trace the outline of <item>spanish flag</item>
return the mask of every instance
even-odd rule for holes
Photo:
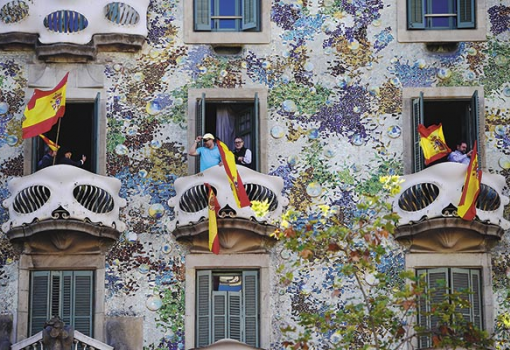
[[[218,234],[217,223],[217,215],[219,211],[220,206],[214,193],[211,186],[207,183],[204,183],[208,191],[208,202],[209,224],[209,250],[215,254],[219,254],[220,247]]]
[[[252,205],[246,192],[240,176],[237,170],[235,159],[234,155],[229,149],[222,141],[218,140],[217,143],[220,153],[223,165],[225,169],[230,185],[238,206],[240,208]]]
[[[57,86],[53,89],[49,91],[43,91],[36,88],[24,112],[25,118],[22,124],[23,139],[34,137],[49,131],[59,118],[63,116],[65,111],[66,97],[66,86],[69,73],[67,73]]]
[[[457,210],[458,215],[465,220],[472,221],[476,216],[476,203],[480,189],[482,176],[482,172],[479,168],[479,165],[477,151],[477,145],[475,140],[472,156],[466,172],[465,182],[463,190]]]
[[[420,145],[423,151],[424,156],[425,160],[425,165],[429,165],[429,164],[442,158],[448,155],[451,151],[447,145],[445,141],[441,122],[439,125],[432,125],[427,128],[421,124],[418,125],[418,131],[420,135]]]
[[[61,147],[54,142],[45,136],[46,135],[41,134],[39,135],[48,146],[51,150],[56,151]]]

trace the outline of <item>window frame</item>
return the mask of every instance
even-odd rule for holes
[[[408,253],[405,257],[405,268],[415,274],[420,269],[429,269],[446,267],[451,268],[474,269],[480,269],[481,278],[481,292],[482,298],[481,302],[482,314],[482,319],[484,323],[484,329],[491,335],[494,330],[494,313],[492,283],[492,270],[491,257],[490,253]],[[413,345],[416,349],[418,345],[418,339],[413,339]],[[417,318],[413,317],[410,324],[417,324]]]
[[[487,41],[486,0],[475,0],[474,15],[475,28],[435,29],[425,29],[425,23],[422,28],[408,29],[408,17],[409,13],[408,4],[408,0],[397,0],[397,36],[398,42],[434,43],[441,42],[454,42],[477,41]]]
[[[271,39],[270,34],[270,30],[271,24],[270,20],[271,0],[260,0],[259,12],[260,14],[258,23],[259,31],[195,31],[195,16],[194,5],[195,1],[190,0],[188,1],[183,1],[184,22],[184,42],[187,44],[206,44],[229,45],[240,44],[238,45],[249,44],[269,44]]]
[[[104,326],[105,312],[105,290],[104,286],[105,276],[105,256],[101,254],[81,254],[63,255],[56,258],[48,258],[48,255],[42,254],[21,254],[19,263],[18,278],[18,299],[17,320],[14,338],[18,341],[26,338],[29,333],[30,282],[31,278],[31,272],[36,271],[47,271],[56,270],[60,271],[69,270],[78,271],[82,270],[93,271],[93,330],[94,338],[100,341],[105,341],[105,330]]]
[[[403,106],[402,110],[403,120],[403,152],[404,174],[412,174],[414,170],[415,153],[416,147],[420,146],[416,139],[417,130],[414,129],[413,110],[417,105],[412,101],[419,98],[422,92],[424,100],[470,100],[476,92],[478,96],[478,118],[477,145],[481,169],[485,169],[485,114],[484,91],[482,86],[474,86],[472,87],[445,87],[423,88],[403,88]]]
[[[256,95],[258,98],[258,120],[256,123],[258,126],[258,135],[255,135],[257,149],[251,149],[254,159],[257,159],[259,168],[258,172],[267,173],[268,167],[267,163],[268,127],[268,108],[267,104],[268,92],[266,87],[260,88],[239,88],[235,89],[223,88],[216,89],[212,88],[204,89],[192,89],[188,90],[188,108],[187,112],[188,130],[188,136],[187,149],[193,142],[198,134],[197,125],[202,122],[198,120],[200,104],[196,101],[201,101],[205,93],[205,101],[216,102],[216,103],[224,101],[243,102],[249,103],[255,100]],[[197,165],[194,157],[188,157],[188,171],[190,175],[197,173],[198,171]]]
[[[27,104],[33,93],[34,88],[39,88],[43,90],[50,89],[56,85],[57,78],[62,76],[69,72],[69,77],[66,92],[66,103],[89,103],[94,104],[94,112],[97,117],[93,126],[95,130],[96,143],[95,148],[96,157],[95,174],[106,176],[106,132],[107,128],[106,105],[106,95],[103,82],[103,70],[100,65],[88,68],[88,72],[78,65],[72,65],[67,69],[42,70],[38,65],[29,65],[29,78],[28,85],[25,96],[25,104]],[[38,159],[34,159],[35,151],[36,147],[35,142],[39,142],[39,138],[30,138],[23,141],[23,175],[29,175],[37,171],[34,167],[37,163]],[[90,82],[91,78],[97,77],[99,81]],[[45,83],[41,88],[41,81]]]
[[[185,315],[185,349],[192,349],[196,347],[196,305],[197,271],[206,270],[219,271],[221,270],[226,271],[257,270],[259,275],[258,277],[259,287],[259,321],[259,347],[267,350],[270,346],[271,323],[270,320],[270,309],[268,304],[270,287],[269,273],[270,259],[269,254],[237,254],[221,255],[201,254],[188,254],[185,259],[186,269],[185,290],[186,288]]]

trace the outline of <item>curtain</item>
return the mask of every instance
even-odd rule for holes
[[[217,115],[216,120],[216,136],[219,138],[232,150],[234,149],[235,129],[235,117],[232,110],[229,105],[219,105],[216,110]]]

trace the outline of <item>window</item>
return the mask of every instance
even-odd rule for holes
[[[196,348],[215,341],[212,323],[216,324],[214,331],[226,334],[230,331],[230,338],[244,331],[244,341],[249,347],[266,349],[270,349],[270,335],[272,331],[270,312],[268,300],[270,288],[269,272],[270,260],[269,254],[238,254],[213,255],[209,254],[188,254],[185,259],[186,265],[185,295],[186,301],[185,334],[185,349]],[[220,288],[219,280],[221,279],[236,278],[242,283],[240,287],[234,287],[224,282]],[[218,328],[216,322],[223,322],[225,326]],[[244,320],[236,316],[236,310],[238,314],[243,313]],[[216,319],[212,320],[213,313],[217,315]],[[236,329],[236,321],[239,326],[239,330]],[[212,308],[213,302],[215,307],[214,312]],[[251,345],[255,341],[257,345]],[[221,304],[222,300],[225,304]]]
[[[77,103],[67,102],[65,114],[45,135],[51,140],[56,142],[58,137],[58,143],[62,149],[69,149],[72,153],[72,160],[80,160],[82,155],[86,155],[87,159],[82,168],[89,171],[98,173],[98,116],[99,94],[94,102],[89,102]],[[37,162],[45,155],[45,144],[43,140],[38,137],[33,144],[35,157],[32,157],[32,169],[37,171]],[[62,157],[60,153],[57,157]]]
[[[191,0],[184,2],[184,38],[186,43],[221,44],[219,45],[232,44],[258,44],[270,42],[270,14],[271,0]]]
[[[422,124],[427,127],[441,123],[446,141],[451,150],[455,150],[457,142],[465,139],[470,149],[477,139],[479,158],[483,166],[484,150],[483,134],[484,127],[480,112],[483,108],[483,93],[482,88],[462,88],[426,88],[422,89],[416,88],[404,89],[404,115],[409,115],[409,123],[404,125],[404,133],[405,137],[404,144],[405,161],[404,165],[405,173],[412,173],[422,171],[425,166],[422,151],[419,142],[418,124]],[[446,161],[446,157],[429,165],[430,166],[438,162]]]
[[[88,336],[93,337],[93,271],[32,271],[30,281],[29,336],[36,334],[43,329],[44,323],[53,317],[58,316],[68,325]]]
[[[408,21],[408,29],[415,29],[419,30],[426,29],[452,29],[475,28],[475,0],[408,0],[408,10],[409,14]]]
[[[243,31],[260,31],[260,0],[194,0],[194,27],[195,31],[232,31],[236,32]]]
[[[443,286],[447,283],[449,287],[458,290],[467,286],[474,293],[469,296],[472,307],[468,310],[463,310],[466,320],[468,316],[477,326],[481,327],[490,334],[494,331],[494,307],[492,287],[492,275],[491,254],[483,252],[462,253],[454,252],[438,253],[407,253],[405,257],[405,263],[406,269],[416,274],[420,274],[427,273],[427,280],[429,288],[434,288],[438,285]],[[409,320],[411,324],[429,325],[433,328],[435,322],[429,318],[419,318],[415,320]],[[426,347],[430,339],[424,337],[413,343],[413,347]],[[431,306],[422,301],[418,306],[422,311]],[[442,291],[435,294],[441,298],[440,292],[444,293],[444,287]],[[445,282],[439,283],[440,279]]]
[[[433,330],[440,325],[442,321],[439,317],[427,315],[426,313],[431,311],[433,304],[442,302],[449,293],[456,292],[460,292],[463,298],[469,302],[469,307],[461,308],[457,307],[455,311],[462,314],[465,321],[472,323],[477,329],[483,329],[482,314],[482,290],[481,273],[480,269],[464,268],[427,268],[417,270],[417,275],[425,277],[426,288],[431,292],[430,300],[423,298],[419,299],[418,312],[418,324],[426,329]],[[432,347],[432,340],[430,336],[423,336],[418,339],[419,348],[427,348]]]
[[[263,116],[267,116],[267,90],[263,89],[207,89],[203,90],[189,90],[189,108],[188,112],[190,123],[195,128],[190,128],[190,143],[198,135],[210,132],[220,139],[232,150],[234,149],[234,141],[236,137],[242,137],[244,141],[244,146],[252,151],[252,161],[251,168],[258,171],[264,171],[266,167],[266,162],[264,157],[267,131],[267,121]],[[189,165],[193,170],[199,168],[199,156]],[[190,116],[195,116],[194,121]]]
[[[486,0],[397,0],[398,38],[399,42],[429,42],[433,43],[446,42],[485,41],[487,36],[486,29]]]
[[[196,300],[197,309],[196,336],[196,345],[200,347],[209,345],[219,340],[228,338],[240,341],[254,347],[259,347],[259,306],[258,271],[251,270],[243,271],[199,270],[196,277],[197,281]]]

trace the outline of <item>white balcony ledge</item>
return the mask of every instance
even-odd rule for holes
[[[66,165],[53,165],[28,176],[11,179],[7,185],[12,196],[4,200],[2,204],[8,210],[9,220],[2,225],[2,229],[12,241],[32,240],[33,236],[41,232],[51,232],[56,234],[52,236],[53,244],[59,249],[67,249],[73,245],[72,243],[81,236],[94,236],[98,239],[116,240],[126,227],[119,217],[120,208],[126,206],[126,201],[118,195],[121,184],[118,179],[97,175],[74,166]],[[44,240],[36,244],[39,248]]]
[[[399,240],[409,245],[410,249],[417,251],[455,251],[459,252],[488,251],[503,235],[505,230],[510,229],[510,223],[503,217],[505,205],[509,203],[509,198],[503,194],[505,182],[504,176],[483,172],[480,192],[476,205],[477,214],[474,221],[466,221],[460,218],[457,213],[457,208],[464,184],[467,165],[449,162],[438,164],[417,173],[405,176],[400,193],[393,200],[393,209],[400,217],[395,236]]]
[[[201,173],[177,179],[175,183],[176,195],[168,201],[169,206],[174,207],[176,219],[168,228],[178,240],[187,240],[192,242],[192,252],[207,252],[208,214],[208,200],[207,191],[204,183],[208,183],[214,190],[221,209],[217,220],[221,251],[227,253],[243,251],[258,252],[264,251],[270,235],[275,229],[270,223],[280,217],[288,201],[281,193],[283,189],[283,179],[259,173],[243,166],[239,166],[238,170],[250,200],[265,201],[269,202],[269,212],[262,218],[257,217],[251,207],[238,208],[223,167],[215,166]]]

